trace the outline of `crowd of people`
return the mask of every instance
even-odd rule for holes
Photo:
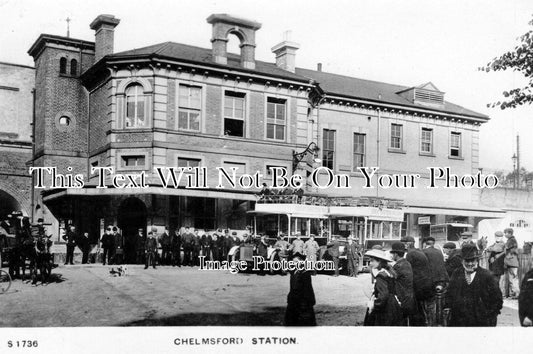
[[[496,326],[498,316],[502,308],[504,296],[515,299],[520,298],[520,307],[527,308],[529,312],[524,311],[520,319],[521,325],[531,325],[531,305],[525,305],[532,302],[533,298],[519,295],[517,271],[519,267],[517,245],[512,228],[495,233],[496,242],[487,249],[489,253],[489,269],[481,268],[479,261],[481,254],[476,244],[468,239],[471,233],[467,232],[461,234],[466,240],[458,250],[455,243],[451,242],[446,243],[443,248],[444,254],[434,247],[435,239],[431,236],[424,240],[425,248],[419,249],[414,248],[414,238],[407,237],[393,244],[390,253],[380,249],[372,249],[365,254],[371,258],[371,266],[373,270],[374,289],[368,305],[364,324],[370,326],[463,326]],[[528,275],[526,274],[522,288],[528,288]],[[508,278],[508,282],[502,282],[502,275]],[[533,272],[529,271],[529,277],[533,279]]]

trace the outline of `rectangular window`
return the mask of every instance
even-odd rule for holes
[[[278,99],[269,97],[267,100],[267,138],[270,139],[281,140],[285,140],[286,113],[286,100],[282,99]]]
[[[244,137],[245,109],[245,94],[241,93],[233,92],[225,92],[224,105],[224,135]]]
[[[233,162],[224,161],[223,163],[223,167],[229,176],[233,175],[231,168],[234,167],[236,168],[235,174],[236,176],[240,176],[246,173],[246,165],[245,163]]]
[[[323,131],[322,164],[323,166],[333,170],[334,168],[335,142],[335,130],[324,129]]]
[[[202,102],[202,92],[200,87],[189,86],[180,84],[179,87],[179,94],[178,101],[179,105],[178,120],[178,129],[181,130],[200,131],[201,112]]]
[[[177,165],[177,167],[189,167],[191,168],[200,167],[201,161],[201,159],[187,158],[178,158]]]
[[[402,149],[403,137],[403,126],[400,124],[391,124],[390,141],[390,148],[395,149],[401,150]]]
[[[365,142],[366,134],[354,133],[353,144],[353,170],[356,171],[357,167],[361,167],[365,165]]]
[[[267,165],[266,168],[266,176],[271,177],[272,175],[272,168],[278,168],[278,172],[279,170],[279,168],[285,169],[287,172],[288,175],[290,171],[289,170],[286,166],[272,165]],[[278,174],[279,176],[279,173]]]
[[[143,155],[128,155],[124,156],[121,156],[122,167],[143,167],[144,169],[145,163],[145,156]]]
[[[433,152],[432,149],[433,143],[432,139],[433,135],[433,130],[429,128],[422,128],[421,133],[421,139],[420,152],[423,153],[430,154]]]
[[[461,157],[461,133],[459,132],[451,132],[450,139],[450,156],[453,157]]]

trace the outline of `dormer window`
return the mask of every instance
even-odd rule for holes
[[[442,92],[434,85],[430,81],[428,83],[413,87],[397,92],[401,96],[416,104],[427,106],[443,108],[444,104],[444,92]]]
[[[414,94],[414,98],[415,102],[418,101],[426,102],[430,103],[443,104],[444,102],[444,97],[443,93],[437,91],[433,91],[417,88],[416,87]]]

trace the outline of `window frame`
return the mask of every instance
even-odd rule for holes
[[[265,107],[265,140],[269,140],[283,142],[287,141],[288,131],[288,121],[289,101],[286,97],[281,98],[273,96],[266,96]],[[284,111],[284,115],[283,119],[279,119],[277,115],[277,109],[278,105],[283,107]],[[283,126],[283,138],[277,138],[276,129],[277,126]],[[269,117],[269,105],[274,105],[274,117]],[[269,125],[274,125],[273,137],[269,137]],[[283,124],[280,124],[280,121],[283,121]],[[270,102],[272,101],[280,101],[278,102]]]
[[[333,172],[335,169],[335,164],[336,160],[335,156],[336,148],[336,130],[332,129],[324,128],[322,130],[322,166],[325,167],[330,168]],[[329,143],[330,139],[331,140],[333,141],[332,145],[333,145],[332,149],[328,149],[330,148],[326,142],[326,131],[328,135],[329,134],[332,133],[333,135],[333,139],[327,138]],[[326,152],[331,152],[332,157],[331,158],[331,168],[328,163],[326,166],[326,162],[330,160],[330,159],[325,156]]]
[[[177,113],[175,125],[175,129],[179,131],[192,132],[201,132],[202,130],[203,121],[204,87],[200,85],[194,85],[186,83],[181,82],[177,82]],[[191,89],[195,89],[199,90],[199,103],[198,108],[192,107],[191,102]],[[198,129],[191,129],[191,122],[190,113],[198,113]],[[182,101],[181,96],[182,98],[181,91],[182,88],[188,88],[189,94],[189,102],[185,105]],[[182,112],[187,113],[187,128],[180,127],[180,116]]]
[[[433,155],[434,137],[434,130],[433,128],[425,127],[421,127],[420,132],[420,136],[419,153],[422,155]],[[424,132],[429,132],[429,136],[430,138],[429,142],[424,140]],[[424,144],[429,144],[429,151],[424,151],[423,148]]]
[[[456,159],[461,159],[463,158],[462,149],[463,144],[462,143],[462,139],[463,135],[462,132],[452,131],[450,131],[449,144],[449,148],[448,152],[449,158]],[[453,136],[457,136],[459,140],[458,139],[459,143],[457,148],[458,152],[457,156],[452,155],[452,149],[454,149],[453,142]]]
[[[403,151],[404,141],[403,135],[404,136],[403,124],[390,122],[389,141],[389,149],[395,151]],[[399,136],[397,136],[393,135],[394,129],[394,127],[398,127],[400,128],[400,132]],[[393,138],[399,139],[399,147],[397,147],[393,146]]]
[[[240,138],[246,138],[248,134],[247,133],[247,126],[248,106],[249,108],[248,100],[248,96],[247,92],[242,91],[238,90],[223,90],[222,97],[222,135],[231,137]],[[234,135],[226,134],[226,119],[236,121],[242,121],[242,135]],[[242,112],[242,118],[236,117],[235,114],[235,99],[242,99],[243,105]],[[226,98],[232,98],[232,116],[226,116]]]
[[[125,88],[124,93],[124,104],[123,129],[145,129],[149,127],[149,123],[148,121],[149,117],[148,108],[148,101],[152,95],[146,93],[143,85],[139,82],[133,82],[128,84]],[[144,123],[141,127],[137,124],[138,120],[137,114],[133,117],[135,124],[128,126],[127,123],[129,118],[128,115],[128,98],[133,96],[127,93],[133,87],[137,88],[134,95],[132,95],[136,98],[135,103],[135,113],[139,113],[138,112],[138,104],[142,99],[143,107],[143,118]],[[137,91],[140,90],[140,93]]]
[[[352,137],[352,171],[354,172],[358,172],[357,168],[360,167],[364,167],[366,162],[366,134],[364,133],[357,132],[353,132]],[[356,136],[359,136],[363,138],[363,151],[362,153],[358,152],[355,151],[356,143],[355,138],[356,140]],[[356,165],[355,160],[356,153],[358,156],[362,156],[362,163],[360,166]]]

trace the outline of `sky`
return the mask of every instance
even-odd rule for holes
[[[510,72],[487,73],[477,70],[493,58],[515,47],[519,36],[529,30],[528,22],[533,18],[533,0],[448,0],[444,1],[394,0],[337,0],[333,1],[303,0],[228,0],[224,1],[202,0],[165,0],[139,1],[95,0],[89,1],[65,0],[0,0],[0,61],[34,66],[33,61],[26,52],[41,33],[66,35],[67,23],[65,19],[70,18],[70,34],[72,38],[94,41],[94,33],[88,26],[98,14],[112,14],[121,20],[115,31],[115,52],[122,51],[168,41],[210,48],[211,26],[205,20],[212,13],[226,13],[262,22],[262,27],[256,34],[256,59],[275,62],[271,48],[283,40],[286,31],[290,31],[290,39],[300,44],[296,57],[297,67],[315,69],[319,62],[323,64],[323,71],[407,86],[414,86],[430,81],[445,94],[446,100],[488,116],[492,119],[480,128],[480,166],[489,171],[499,169],[511,171],[513,167],[512,157],[516,150],[516,135],[520,134],[521,166],[533,172],[533,106],[523,106],[517,109],[488,108],[486,104],[503,100],[502,91],[523,86],[528,82],[518,73]],[[236,48],[234,39],[229,48]]]

